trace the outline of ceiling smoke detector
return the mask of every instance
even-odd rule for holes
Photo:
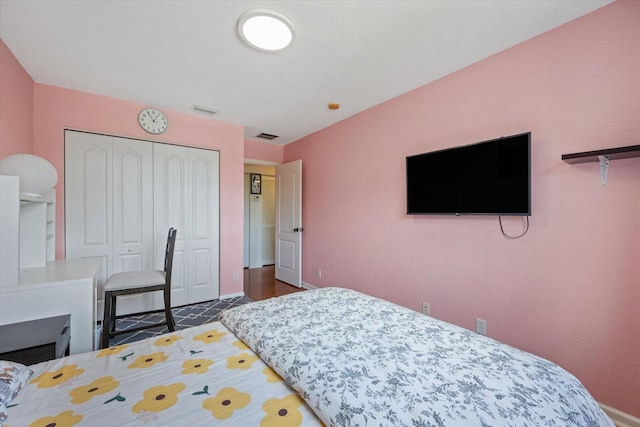
[[[285,16],[279,12],[268,9],[254,9],[246,12],[241,16],[238,22],[238,31],[241,38],[250,46],[258,50],[269,52],[274,52],[284,49],[292,43],[294,39],[294,28],[292,22]]]

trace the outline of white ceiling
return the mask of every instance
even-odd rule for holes
[[[245,137],[252,139],[261,132],[279,135],[272,143],[286,144],[455,71],[603,6],[611,1],[585,0],[477,0],[303,1],[121,0],[0,0],[0,36],[26,70],[36,82],[108,96],[166,109],[202,115],[190,109],[193,103],[217,109],[216,119],[245,126]],[[254,8],[270,8],[285,14],[297,28],[294,44],[277,54],[253,50],[241,41],[236,28],[241,13]],[[341,103],[340,110],[329,111],[327,103]]]

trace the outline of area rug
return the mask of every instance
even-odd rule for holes
[[[172,308],[172,312],[176,323],[176,329],[179,330],[212,322],[217,321],[220,313],[224,310],[228,308],[244,304],[252,301],[249,297],[244,296],[220,300],[216,300],[190,305]],[[132,332],[129,334],[123,334],[110,339],[109,345],[112,346],[129,343],[156,336],[168,332],[167,326]],[[164,320],[164,312],[162,311],[117,320],[117,330],[124,330],[148,324],[152,324],[160,322]]]

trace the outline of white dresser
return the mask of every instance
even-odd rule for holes
[[[72,354],[96,350],[97,301],[96,294],[102,260],[97,258],[72,259],[49,262],[43,267],[21,269],[18,274],[18,285],[0,287],[0,325],[38,319],[67,314],[71,314],[70,339],[70,353]]]

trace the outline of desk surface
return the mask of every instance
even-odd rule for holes
[[[80,280],[86,281],[89,278],[93,278],[100,267],[102,260],[99,258],[85,258],[81,259],[77,259],[59,260],[47,263],[45,267],[23,269],[19,270],[18,285],[0,287],[0,293],[7,292],[13,292],[23,290],[27,286],[31,289],[36,285],[41,285],[50,286],[58,284],[68,284]]]

